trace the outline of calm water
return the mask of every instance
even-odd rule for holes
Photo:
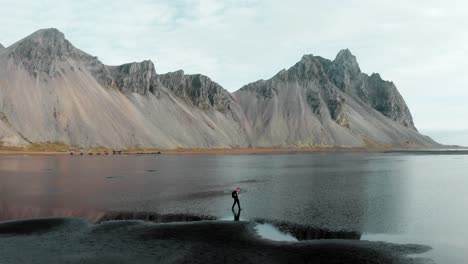
[[[464,263],[468,261],[468,155],[430,155],[367,153],[316,153],[310,154],[262,155],[232,155],[216,156],[212,155],[104,156],[0,156],[0,215],[3,219],[55,215],[71,215],[91,218],[103,211],[147,211],[162,214],[189,214],[216,217],[222,219],[232,219],[231,207],[232,203],[231,192],[236,186],[241,188],[240,201],[243,209],[240,219],[265,219],[283,221],[334,231],[347,231],[361,234],[361,239],[429,245],[435,249],[423,255],[441,263]]]

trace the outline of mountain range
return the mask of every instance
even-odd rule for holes
[[[56,29],[42,29],[8,47],[0,46],[0,145],[5,146],[27,146],[33,143],[51,142],[88,148],[100,146],[117,149],[144,148],[166,149],[185,148],[250,148],[267,147],[290,148],[313,147],[432,147],[440,145],[417,131],[409,109],[393,82],[383,80],[379,74],[367,75],[361,71],[354,55],[347,49],[341,50],[333,60],[311,55],[304,55],[298,63],[267,80],[260,80],[246,85],[232,94],[208,77],[200,74],[186,74],[181,70],[160,75],[151,61],[136,62],[115,66],[104,65],[97,57],[88,54],[75,47]]]

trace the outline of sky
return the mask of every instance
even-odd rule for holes
[[[0,44],[8,46],[39,29],[53,27],[59,29],[73,45],[99,58],[104,64],[115,65],[149,59],[154,61],[158,74],[182,69],[187,73],[203,73],[232,92],[246,84],[261,79],[268,79],[282,69],[291,67],[306,53],[333,59],[340,49],[349,48],[356,57],[362,71],[370,74],[374,72],[380,73],[383,79],[393,81],[405,99],[412,113],[417,128],[422,132],[445,144],[468,145],[468,34],[468,2],[464,0],[340,0],[328,1],[306,0],[141,0],[82,0],[78,1],[32,0],[0,0]]]

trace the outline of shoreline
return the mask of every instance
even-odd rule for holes
[[[10,148],[4,149],[0,148],[0,155],[71,155],[71,153],[79,156],[82,150],[83,156],[94,155],[107,155],[132,154],[136,155],[141,154],[161,154],[184,155],[244,155],[267,154],[284,154],[307,153],[334,152],[374,152],[391,151],[418,150],[416,149],[403,149],[387,147],[378,148],[372,147],[316,147],[294,148],[211,148],[190,148],[168,149],[139,149],[115,150],[102,148],[98,149],[83,149],[81,150],[75,147],[70,147],[70,150],[56,150],[52,149],[34,150],[26,148]]]
[[[117,263],[237,263],[241,262],[252,263],[347,263],[352,264],[365,263],[435,263],[429,260],[424,262],[416,255],[432,250],[430,246],[415,244],[396,244],[347,239],[308,240],[295,242],[285,242],[269,240],[260,236],[255,229],[255,223],[248,221],[224,221],[220,220],[188,222],[155,223],[131,220],[120,220],[104,222],[99,224],[92,224],[85,220],[77,218],[54,217],[0,222],[0,244],[3,253],[0,257],[1,263]]]
[[[25,148],[0,148],[0,155],[72,155],[78,155],[82,152],[83,156],[94,155],[118,155],[123,154],[127,155],[132,154],[136,155],[149,154],[193,155],[245,155],[268,154],[286,154],[309,153],[345,152],[400,152],[449,151],[467,151],[468,149],[459,147],[443,148],[408,148],[386,147],[315,147],[293,148],[189,148],[167,149],[139,149],[115,150],[104,148],[82,149],[70,146],[68,150],[63,147],[59,150],[53,149],[40,149],[40,150]]]

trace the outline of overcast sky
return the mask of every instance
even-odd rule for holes
[[[281,69],[290,67],[305,54],[315,54],[332,60],[340,49],[348,48],[356,55],[362,71],[367,73],[378,72],[385,79],[394,81],[409,106],[418,129],[443,143],[468,145],[468,2],[464,0],[433,1],[429,0],[341,0],[327,1],[305,0],[155,0],[151,1],[95,0],[64,1],[42,0],[20,1],[0,0],[0,43],[7,46],[41,28],[54,27],[65,33],[66,37],[77,47],[100,58],[104,64],[119,64],[150,59],[155,63],[157,72],[161,73],[183,69],[187,73],[203,73],[230,91],[235,91],[243,85],[256,80],[270,78]]]

